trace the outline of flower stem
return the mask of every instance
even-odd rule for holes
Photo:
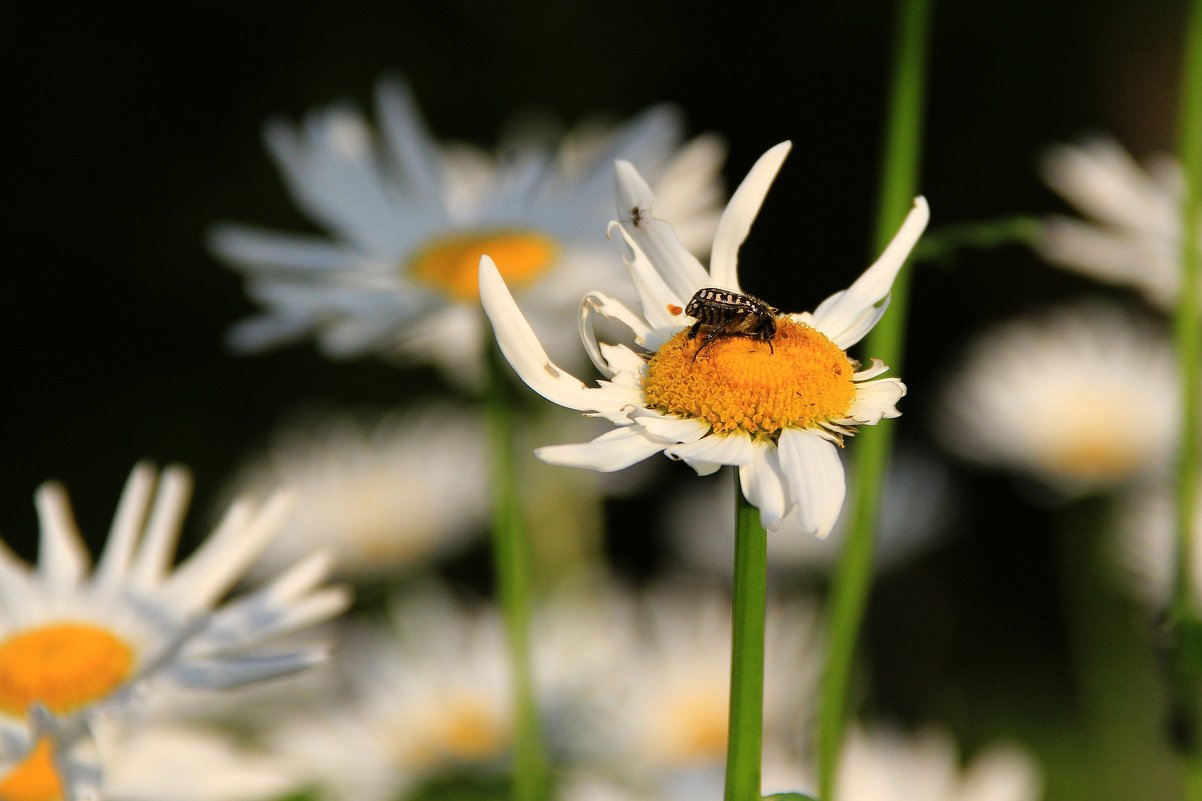
[[[514,764],[513,801],[541,801],[546,797],[548,772],[540,723],[536,707],[530,654],[531,574],[529,543],[521,522],[515,461],[513,399],[505,361],[490,336],[486,346],[488,368],[486,396],[492,466],[493,502],[493,549],[495,577],[508,640],[514,716]]]
[[[736,472],[736,494],[737,498],[732,626],[732,646],[729,733],[724,801],[759,801],[761,789],[763,702],[766,596],[767,537],[757,509],[746,500],[740,488]]]
[[[1171,617],[1174,624],[1173,659],[1174,726],[1185,764],[1187,799],[1202,800],[1202,737],[1199,732],[1199,694],[1202,690],[1202,666],[1199,662],[1202,632],[1193,595],[1194,536],[1193,525],[1197,516],[1199,479],[1202,474],[1202,311],[1198,300],[1202,279],[1199,222],[1202,218],[1202,0],[1193,0],[1190,5],[1180,86],[1179,149],[1185,180],[1185,189],[1181,212],[1181,287],[1175,319],[1175,333],[1182,385],[1183,414],[1177,472],[1176,513],[1176,562]]]
[[[892,441],[891,429],[886,425],[865,430],[857,441],[857,467],[853,484],[849,535],[837,570],[829,614],[830,644],[822,680],[818,727],[820,799],[835,799],[838,760],[848,713],[851,669],[869,589],[880,495]],[[890,105],[880,188],[875,253],[883,251],[908,211],[917,192],[929,22],[930,0],[898,0],[898,22],[895,36]],[[910,274],[903,269],[893,285],[890,309],[868,337],[867,351],[897,369],[901,366]]]

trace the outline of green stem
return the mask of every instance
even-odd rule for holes
[[[737,501],[732,623],[732,650],[729,731],[725,792],[724,801],[760,801],[761,784],[764,657],[766,600],[767,536],[757,509],[746,501],[740,489],[736,470],[736,489]]]
[[[530,652],[531,576],[529,545],[521,520],[515,464],[513,398],[504,358],[490,337],[486,344],[488,367],[486,398],[489,428],[493,486],[493,548],[495,577],[508,639],[514,715],[514,766],[513,797],[515,801],[541,801],[546,797],[548,771],[540,722],[536,708]]]
[[[1202,257],[1199,253],[1199,221],[1202,217],[1202,0],[1192,0],[1187,26],[1180,91],[1179,149],[1185,180],[1185,190],[1181,211],[1181,290],[1174,322],[1182,385],[1183,415],[1177,473],[1176,569],[1171,613],[1175,626],[1173,673],[1174,716],[1185,763],[1186,782],[1185,797],[1194,801],[1202,798],[1202,739],[1199,735],[1199,693],[1202,689],[1198,652],[1199,623],[1193,594],[1194,526],[1199,500],[1196,493],[1202,468],[1202,321],[1198,298],[1202,277]]]
[[[857,444],[857,469],[853,485],[849,533],[836,575],[829,617],[830,644],[823,677],[818,727],[820,799],[835,799],[838,760],[848,713],[851,670],[869,590],[879,501],[892,442],[890,427],[880,426],[863,431]],[[929,22],[929,0],[898,0],[899,14],[894,46],[895,55],[877,222],[876,254],[884,249],[906,215],[917,192]],[[903,269],[893,285],[891,307],[867,339],[867,351],[897,369],[901,366],[910,274]]]

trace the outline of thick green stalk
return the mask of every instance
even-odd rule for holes
[[[493,492],[493,548],[495,577],[508,639],[514,716],[514,766],[513,801],[544,801],[548,786],[548,771],[540,722],[536,706],[530,653],[531,575],[529,544],[521,522],[517,479],[515,467],[513,398],[504,358],[490,337],[485,346],[488,356],[486,399],[489,427]]]
[[[1199,694],[1202,690],[1202,667],[1199,663],[1200,637],[1202,633],[1193,596],[1194,526],[1199,500],[1197,490],[1202,467],[1202,314],[1197,300],[1202,279],[1199,221],[1202,216],[1202,0],[1192,0],[1187,26],[1180,91],[1179,152],[1185,178],[1185,190],[1181,212],[1181,288],[1175,320],[1175,331],[1182,386],[1183,414],[1177,473],[1176,565],[1172,613],[1175,624],[1174,683],[1175,716],[1186,769],[1186,798],[1196,801],[1202,798],[1202,738],[1199,734]]]
[[[852,666],[870,584],[880,495],[892,442],[891,430],[887,425],[864,430],[857,440],[857,466],[853,484],[849,533],[835,578],[829,618],[830,644],[823,677],[818,727],[820,799],[828,801],[835,798],[838,760],[847,719]],[[880,188],[875,253],[881,252],[899,227],[917,193],[929,23],[929,0],[899,0],[888,124],[884,147],[884,164]],[[868,338],[865,351],[897,369],[901,366],[909,284],[908,270],[902,270],[893,286],[890,309]]]
[[[759,801],[761,789],[762,735],[766,597],[767,536],[757,509],[745,500],[740,487],[736,470],[736,490],[737,500],[733,597],[731,681],[728,749],[724,801]]]

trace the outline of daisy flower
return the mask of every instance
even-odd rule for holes
[[[705,797],[704,789],[714,780],[720,788],[725,769],[728,733],[731,656],[730,602],[724,593],[677,587],[658,587],[629,603],[629,623],[613,630],[594,629],[594,636],[611,644],[608,657],[613,667],[600,682],[592,751],[599,762],[617,767],[676,798]],[[766,628],[764,735],[768,747],[790,752],[800,762],[800,740],[813,699],[822,656],[817,615],[813,609],[798,602],[769,603]]]
[[[1079,145],[1061,145],[1050,151],[1043,163],[1043,175],[1048,184],[1088,219],[1084,221],[1065,217],[1052,218],[1044,228],[1038,248],[1048,260],[1106,282],[1133,286],[1159,307],[1169,309],[1176,303],[1180,285],[1180,245],[1181,211],[1184,183],[1179,164],[1169,155],[1151,159],[1142,169],[1120,145],[1108,138],[1098,138]]]
[[[725,149],[714,137],[701,137],[682,147],[678,114],[667,107],[654,108],[604,137],[592,131],[569,137],[557,148],[516,145],[493,157],[466,147],[442,148],[428,135],[407,86],[397,81],[382,81],[376,95],[380,132],[378,139],[355,108],[342,104],[310,113],[299,128],[277,121],[266,128],[266,142],[297,203],[330,237],[278,233],[232,225],[218,227],[211,240],[212,250],[247,277],[247,291],[265,310],[234,328],[230,340],[239,351],[259,350],[314,334],[323,352],[332,357],[351,357],[373,352],[436,364],[455,380],[473,379],[482,370],[483,330],[478,308],[477,266],[481,253],[491,253],[504,264],[505,276],[523,296],[537,329],[565,359],[574,354],[570,340],[560,334],[571,321],[568,311],[590,287],[618,282],[619,272],[601,235],[609,214],[611,165],[615,158],[630,159],[649,172],[699,243],[711,235],[721,192],[718,176]]]
[[[967,352],[966,365],[946,384],[938,420],[946,446],[965,458],[984,464],[995,464],[1035,477],[1061,495],[1071,496],[1104,489],[1166,466],[1174,452],[1178,426],[1179,394],[1172,345],[1158,328],[1120,308],[1097,302],[1057,309],[1041,317],[1013,321],[983,335]]]
[[[300,781],[317,789],[321,797],[351,801],[388,801],[404,797],[424,781],[456,771],[502,774],[512,741],[511,704],[505,636],[500,616],[490,608],[472,608],[456,602],[444,593],[431,590],[396,603],[390,624],[367,625],[353,630],[340,642],[334,666],[346,685],[343,696],[319,698],[314,708],[292,721],[279,724],[272,738],[277,750],[294,762]]]
[[[925,201],[920,197],[897,235],[878,261],[849,288],[830,297],[813,312],[777,316],[775,338],[768,340],[739,336],[689,337],[694,318],[684,314],[691,298],[704,287],[742,294],[736,271],[736,255],[791,144],[773,147],[756,163],[725,209],[715,233],[708,272],[685,248],[670,225],[658,216],[651,187],[628,162],[617,162],[618,222],[612,225],[626,243],[625,262],[639,296],[640,313],[605,291],[591,291],[582,302],[580,328],[586,351],[606,379],[592,389],[554,363],[512,297],[492,257],[480,260],[481,298],[504,354],[527,385],[553,402],[607,419],[617,427],[589,443],[541,448],[537,454],[546,461],[604,471],[618,470],[661,452],[707,475],[723,465],[738,465],[743,494],[759,509],[764,526],[775,531],[787,514],[795,513],[802,529],[824,536],[833,528],[845,494],[845,476],[836,448],[856,427],[899,415],[895,405],[906,389],[897,378],[877,378],[888,368],[877,359],[865,368],[845,354],[882,317],[893,280],[930,217]],[[597,318],[615,319],[630,329],[637,349],[597,341]]]
[[[348,595],[339,588],[319,588],[329,563],[321,554],[302,560],[260,589],[214,607],[276,531],[287,512],[287,499],[279,495],[262,505],[236,502],[211,536],[173,570],[170,564],[190,491],[190,477],[178,467],[165,470],[155,492],[155,470],[143,463],[133,470],[120,501],[107,544],[94,570],[89,570],[87,554],[62,487],[52,483],[41,486],[36,496],[41,529],[38,565],[33,570],[6,548],[0,549],[0,740],[24,744],[26,758],[7,778],[39,761],[55,760],[71,793],[96,777],[69,764],[88,723],[123,710],[145,685],[158,681],[198,688],[225,688],[296,672],[324,659],[324,648],[310,645],[264,652],[267,640],[333,616],[347,606]],[[54,736],[22,738],[30,710]]]
[[[489,507],[483,419],[475,412],[445,404],[359,421],[344,413],[301,419],[279,434],[266,451],[249,461],[232,483],[234,496],[267,497],[276,487],[287,486],[296,499],[280,530],[252,569],[252,573],[271,573],[320,547],[332,554],[335,575],[357,579],[379,578],[424,563],[461,545],[480,531]]]
[[[1032,759],[1014,746],[996,745],[981,751],[962,768],[954,741],[944,732],[928,729],[911,736],[887,729],[864,730],[852,729],[842,753],[835,801],[995,801],[1038,801],[1042,794],[1041,780]]]

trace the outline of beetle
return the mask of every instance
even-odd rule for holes
[[[707,344],[719,337],[746,336],[767,342],[774,353],[772,342],[777,332],[776,316],[780,311],[758,297],[716,287],[705,287],[694,293],[684,312],[697,320],[689,330],[688,338],[693,339],[704,330],[705,340],[692,357],[694,361]]]

